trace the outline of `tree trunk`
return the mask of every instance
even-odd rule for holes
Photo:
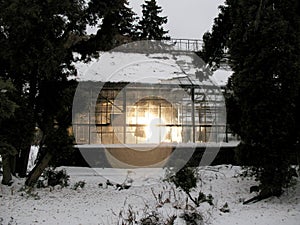
[[[29,99],[28,103],[28,107],[30,110],[29,118],[28,123],[30,134],[33,134],[35,131],[35,126],[37,118],[36,101],[36,97],[38,88],[37,83],[37,79],[38,69],[32,75],[29,83],[30,85]],[[20,177],[25,177],[27,173],[27,168],[28,162],[31,146],[33,140],[33,136],[32,135],[30,139],[24,139],[26,140],[21,147],[21,150],[19,155],[18,164],[18,171],[17,171]],[[36,65],[36,68],[38,68],[38,65]]]
[[[16,172],[18,173],[19,177],[25,177],[27,173],[27,168],[28,162],[31,146],[30,144],[22,147],[18,158],[17,159],[17,165]]]
[[[27,181],[26,179],[25,185],[29,186],[33,186],[37,181],[39,177],[40,177],[44,170],[48,165],[53,155],[51,153],[47,152],[44,156],[38,163],[30,173],[28,176]]]

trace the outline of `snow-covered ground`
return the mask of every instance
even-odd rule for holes
[[[63,188],[58,187],[34,189],[30,191],[20,190],[25,180],[16,178],[12,187],[0,185],[0,224],[102,224],[106,225],[119,224],[130,216],[137,219],[151,215],[154,211],[158,212],[159,216],[169,218],[174,215],[178,217],[173,224],[186,224],[180,216],[186,208],[195,207],[191,201],[186,204],[186,195],[164,180],[166,171],[162,169],[134,169],[130,170],[112,169],[65,168],[70,177],[70,186]],[[300,218],[300,183],[289,188],[284,195],[279,198],[274,197],[254,204],[242,205],[243,201],[252,197],[256,193],[249,193],[249,187],[257,183],[251,176],[240,176],[243,171],[240,167],[227,165],[199,168],[199,181],[197,189],[191,193],[196,197],[200,191],[213,196],[213,206],[203,202],[196,210],[201,213],[206,224],[219,225],[236,224],[251,225],[255,224],[268,225],[276,225],[280,224],[291,225],[299,224]],[[105,185],[99,187],[100,183],[105,184],[107,178],[113,183],[123,183],[126,179],[133,182],[129,189],[118,190],[114,187]],[[85,181],[85,186],[74,191],[74,185],[80,181]],[[230,211],[226,213],[220,211],[226,202]]]

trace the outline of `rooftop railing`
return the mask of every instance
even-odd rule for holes
[[[172,46],[174,50],[183,51],[187,51],[196,52],[201,50],[203,45],[203,41],[198,39],[171,39],[169,40],[165,40],[161,41]]]
[[[203,40],[197,39],[183,39],[174,38],[167,40],[153,41],[131,42],[127,44],[124,44],[114,49],[113,51],[129,52],[140,53],[147,53],[151,52],[156,53],[160,53],[172,51],[187,52],[198,52],[202,50],[203,46]],[[231,70],[231,69],[228,64],[228,54],[226,50],[224,56],[224,57],[220,64],[220,69],[227,70]]]
[[[202,40],[194,39],[168,39],[170,40],[151,41],[133,42],[120,46],[113,50],[118,51],[138,52],[147,50],[155,52],[174,51],[181,51],[196,52],[201,50],[202,48],[202,44],[203,44]]]

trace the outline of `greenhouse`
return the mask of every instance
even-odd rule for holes
[[[170,52],[164,53],[152,52],[148,53],[135,52],[113,51],[102,55],[99,59],[87,65],[77,65],[82,72],[79,77],[81,82],[77,91],[77,108],[73,109],[73,131],[77,144],[148,144],[171,143],[190,143],[223,142],[226,135],[226,114],[223,93],[211,76],[204,63],[192,52]]]

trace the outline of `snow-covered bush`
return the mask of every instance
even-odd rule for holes
[[[175,224],[190,225],[200,225],[204,224],[204,218],[205,216],[200,209],[188,203],[188,199],[185,193],[179,190],[172,185],[166,184],[161,191],[155,191],[153,187],[151,190],[155,201],[147,202],[144,200],[145,205],[143,209],[136,210],[129,204],[124,203],[124,207],[122,209],[119,214],[119,221],[118,225],[131,225],[135,224],[142,225],[171,225]]]
[[[74,190],[78,190],[76,189],[82,188],[80,189],[84,188],[84,187],[86,183],[85,181],[79,181],[75,183],[72,188]]]
[[[61,187],[65,187],[69,186],[69,175],[67,175],[66,170],[62,169],[62,170],[57,171],[50,167],[44,171],[42,175],[39,179],[37,183],[37,188],[42,188],[50,186],[55,187],[53,186],[60,185]]]
[[[179,217],[183,218],[186,223],[186,225],[202,225],[204,224],[203,219],[203,217],[198,213],[194,211],[186,211]]]
[[[188,196],[191,201],[198,207],[199,207],[201,203],[206,202],[210,204],[211,205],[213,205],[213,196],[211,195],[206,196],[203,192],[199,191],[198,196],[199,197],[194,197],[191,195],[191,191],[195,188],[197,187],[197,182],[198,182],[200,178],[198,176],[198,168],[186,167],[185,167],[180,170],[174,174],[174,172],[172,175],[172,171],[168,171],[167,175],[167,181],[175,184],[176,187],[182,189]]]
[[[171,174],[169,177],[169,181],[174,183],[177,188],[181,188],[183,190],[187,193],[191,193],[190,192],[192,189],[197,187],[197,170],[196,168],[188,167],[184,167],[174,174]]]

